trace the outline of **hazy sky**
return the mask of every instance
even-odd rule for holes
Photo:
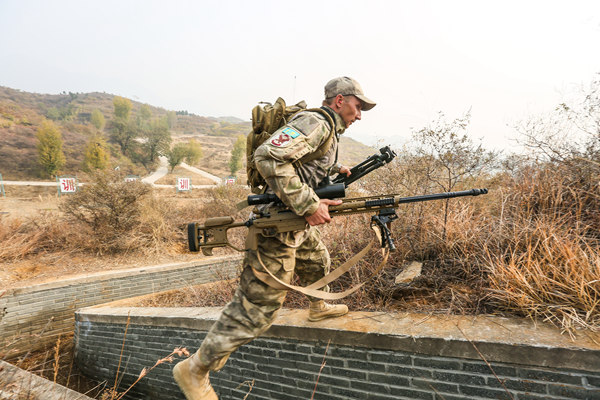
[[[487,148],[508,148],[514,135],[513,124],[528,117],[549,111],[600,72],[600,1],[310,1],[106,1],[48,1],[0,0],[0,85],[37,93],[84,92],[107,92],[173,110],[186,110],[204,116],[234,116],[249,120],[251,108],[259,101],[273,101],[280,95],[289,102],[305,99],[310,106],[320,106],[324,85],[330,78],[345,75],[356,78],[378,105],[347,131],[349,136],[371,145],[378,141],[400,145],[410,139],[411,129],[426,126],[442,110],[450,120],[471,110],[470,132],[473,138],[483,138]]]

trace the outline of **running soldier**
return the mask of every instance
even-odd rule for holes
[[[275,237],[259,236],[257,250],[247,250],[240,282],[232,300],[224,309],[195,354],[176,365],[173,371],[175,379],[188,400],[218,400],[209,380],[209,372],[221,369],[232,352],[264,333],[271,325],[282,305],[287,292],[267,285],[255,276],[253,269],[264,272],[265,267],[283,282],[290,283],[295,271],[302,286],[307,286],[329,273],[330,263],[329,254],[321,239],[317,226],[332,221],[327,207],[341,204],[341,200],[319,199],[314,190],[327,176],[338,173],[350,174],[349,168],[339,164],[337,159],[339,136],[354,122],[361,119],[361,113],[373,108],[376,103],[364,96],[362,88],[353,78],[339,77],[328,82],[325,87],[325,98],[321,110],[300,112],[255,150],[254,159],[258,170],[267,183],[270,190],[277,195],[288,208],[298,215],[304,216],[310,227],[306,230],[282,234]],[[349,311],[346,305],[330,305],[319,299],[310,298],[309,321],[342,316]],[[318,151],[323,153],[320,157],[304,163],[297,162],[304,156]]]

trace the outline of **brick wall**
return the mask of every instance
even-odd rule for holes
[[[236,270],[242,259],[238,256],[233,257],[217,257],[203,258],[198,261],[105,272],[27,287],[0,290],[0,358],[16,355],[24,351],[42,347],[46,344],[54,342],[58,335],[71,334],[74,326],[74,313],[76,309],[126,298],[214,281],[237,275]]]
[[[266,335],[240,348],[221,371],[211,374],[211,380],[221,399],[266,399],[310,399],[316,386],[315,399],[441,399],[449,400],[466,399],[600,399],[600,346],[584,335],[573,342],[552,327],[523,320],[511,320],[493,317],[431,317],[411,314],[395,315],[352,313],[342,318],[314,323],[305,322],[306,312],[298,310],[285,310]],[[219,309],[146,309],[102,307],[78,311],[76,320],[76,358],[79,368],[86,374],[100,380],[114,381],[125,329],[127,333],[122,361],[124,368],[121,390],[127,388],[137,377],[142,368],[151,366],[179,345],[195,351],[218,314]],[[131,390],[128,399],[183,399],[170,373],[174,364],[165,363],[160,365]]]

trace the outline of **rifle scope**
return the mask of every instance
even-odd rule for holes
[[[316,189],[315,188],[315,192],[320,199],[328,199],[345,198],[345,186],[343,183],[331,184],[333,185],[323,186]],[[281,203],[281,200],[274,194],[262,194],[260,195],[249,195],[247,199],[248,205],[268,204],[272,202]]]

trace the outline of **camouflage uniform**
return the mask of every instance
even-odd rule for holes
[[[258,169],[270,188],[280,197],[282,201],[298,215],[311,215],[318,209],[319,199],[313,190],[327,175],[339,172],[340,166],[337,162],[338,137],[345,129],[345,124],[339,115],[331,110],[330,115],[334,118],[336,134],[329,149],[321,158],[298,165],[293,164],[303,156],[316,151],[329,135],[332,128],[326,117],[317,112],[304,111],[298,114],[286,125],[277,131],[255,151],[255,158]],[[269,287],[253,275],[252,267],[260,271],[264,270],[257,258],[257,252],[249,250],[246,255],[239,285],[232,300],[224,309],[219,319],[211,328],[198,351],[200,363],[211,370],[218,370],[223,366],[229,355],[239,347],[260,335],[270,327],[282,305],[287,292]],[[273,238],[259,236],[258,249],[263,263],[276,277],[289,284],[295,271],[298,275],[302,286],[306,286],[328,274],[330,263],[329,253],[321,240],[318,229],[311,227],[303,231],[285,233]]]

